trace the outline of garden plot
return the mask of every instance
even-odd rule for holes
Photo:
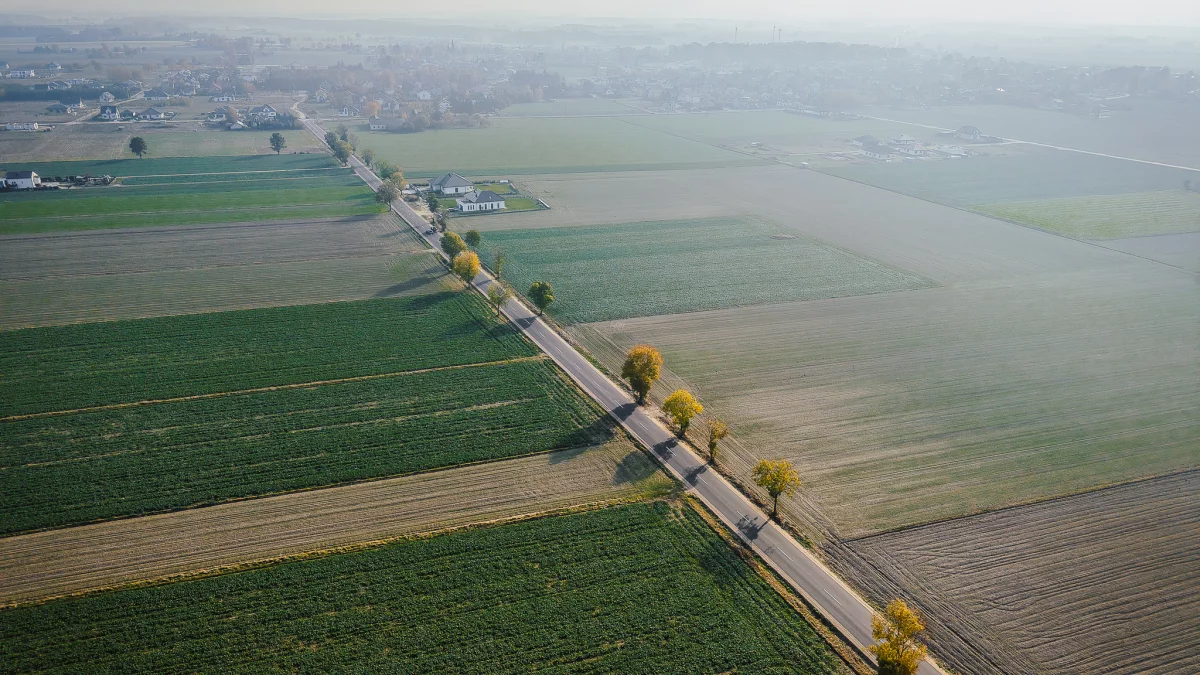
[[[406,224],[402,226],[394,215],[361,219],[311,220],[182,227],[128,229],[6,237],[0,249],[0,330],[91,321],[100,321],[421,294],[444,290],[450,283],[446,270]]]
[[[0,538],[0,605],[34,600],[178,575],[194,574],[308,552],[599,503],[663,496],[674,486],[649,456],[620,435],[601,445],[316,490],[310,490],[195,509]]]
[[[1089,239],[1108,239],[1194,232],[1200,231],[1200,193],[1180,190],[1112,195],[1098,195],[1086,197],[991,204],[971,207],[976,211],[1074,237]]]
[[[1200,343],[1200,304],[1193,275],[1146,261],[1132,267],[956,285],[944,288],[606,322],[571,329],[608,368],[619,371],[623,350],[638,342],[659,347],[675,380],[666,377],[661,395],[680,382],[696,391],[708,410],[731,424],[735,432],[725,459],[734,475],[745,481],[756,458],[788,457],[796,462],[807,485],[801,496],[782,507],[799,522],[816,521],[838,535],[853,536],[966,514],[1126,480],[1194,467],[1200,429]]]
[[[390,670],[405,672],[514,673],[536,670],[560,672],[709,672],[844,673],[848,670],[804,620],[689,507],[655,501],[398,543],[372,550],[322,557],[192,581],[52,602],[0,612],[0,659],[22,671],[128,668],[142,670]]]
[[[1073,674],[1194,673],[1200,669],[1200,570],[1200,473],[1190,472],[1047,502],[856,540],[835,557],[841,567],[879,603],[900,594],[913,599],[925,611],[935,654],[960,671],[986,674],[1040,672]]]
[[[928,287],[932,282],[796,234],[771,222],[742,218],[637,223],[590,227],[542,228],[488,233],[481,248],[488,260],[492,249],[501,249],[508,257],[504,275],[519,289],[526,289],[535,280],[550,281],[558,298],[550,311],[561,320],[573,323],[805,299],[825,298]],[[778,276],[762,274],[764,269],[778,270]]]

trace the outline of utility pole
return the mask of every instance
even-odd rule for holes
[[[735,35],[734,44],[736,45],[738,42],[738,28],[739,27],[735,26]]]

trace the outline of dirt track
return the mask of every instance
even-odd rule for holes
[[[1200,673],[1200,528],[1200,472],[1193,471],[1066,498],[857,540],[834,552],[839,567],[879,603],[897,594],[914,599],[930,619],[934,652],[965,673]]]
[[[333,488],[301,492],[140,518],[134,518],[0,539],[0,605],[209,570],[314,551],[609,500],[630,498],[671,489],[669,480],[655,468],[652,459],[623,439],[596,448],[573,450]]]

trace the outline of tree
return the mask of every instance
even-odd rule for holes
[[[481,235],[477,230],[471,229],[466,232],[464,236],[464,240],[469,247],[473,248],[477,248],[481,240]]]
[[[371,149],[364,149],[360,156],[365,165],[369,167],[374,166],[376,157],[375,152]],[[388,176],[381,176],[381,178],[387,178]]]
[[[392,183],[384,182],[375,193],[375,197],[376,201],[385,204],[389,204],[399,198],[400,193]]]
[[[441,245],[443,250],[452,261],[461,253],[467,250],[467,246],[460,236],[456,233],[451,232],[444,235],[441,240]]]
[[[880,643],[866,647],[877,657],[880,675],[915,675],[920,663],[926,656],[927,648],[916,640],[916,635],[925,629],[918,612],[909,608],[903,600],[898,599],[891,602],[886,608],[882,617],[875,615],[872,620],[872,636]]]
[[[436,194],[431,191],[426,195],[426,202],[428,207],[431,212],[436,213],[440,207]]]
[[[148,143],[141,137],[132,137],[129,142],[129,148],[133,154],[137,155],[140,159],[148,150]]]
[[[342,163],[346,163],[351,155],[353,154],[353,148],[344,141],[338,140],[333,147],[333,155]]]
[[[386,179],[387,183],[395,187],[398,193],[402,191],[408,183],[401,172],[397,171],[389,175]]]
[[[754,466],[753,477],[755,483],[766,490],[773,500],[772,518],[776,518],[779,495],[792,495],[800,486],[801,482],[798,473],[790,461],[782,460],[761,460]]]
[[[270,137],[269,141],[271,147],[278,155],[286,146],[286,140],[282,133],[274,132]]]
[[[470,287],[472,280],[479,274],[481,267],[477,254],[471,251],[462,251],[453,258],[452,265],[453,272],[458,276]]]
[[[487,295],[487,300],[494,308],[499,317],[502,305],[512,296],[512,291],[508,286],[497,280],[493,282],[488,286]]]
[[[335,147],[337,143],[340,139],[336,133],[332,132],[326,132],[324,138],[326,143],[331,149]]]
[[[531,285],[528,293],[529,299],[539,308],[539,314],[542,314],[549,305],[554,302],[555,298],[551,283],[543,281],[534,281]]]
[[[494,260],[493,269],[497,280],[501,277],[503,268],[506,261],[506,257],[502,250],[497,249],[494,253]]]
[[[677,434],[680,438],[684,437],[693,417],[703,412],[703,407],[689,391],[678,389],[665,399],[662,408],[673,420],[677,426]]]
[[[349,131],[347,127],[343,124],[339,124],[336,130],[336,134],[338,138],[343,141],[349,141]]]
[[[633,346],[627,353],[627,357],[622,368],[621,376],[629,381],[631,387],[637,395],[637,402],[640,406],[644,403],[653,383],[659,378],[663,360],[661,354],[654,347],[642,344]]]
[[[719,441],[728,436],[729,432],[728,426],[720,420],[714,418],[707,423],[709,428],[708,443],[709,456],[708,460],[710,464],[715,463],[717,454]]]
[[[377,101],[369,101],[363,104],[363,116],[372,117],[378,116],[381,111],[381,104]]]

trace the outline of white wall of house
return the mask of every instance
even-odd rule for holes
[[[10,179],[4,179],[7,187],[19,189],[32,189],[40,186],[41,181],[37,174],[33,173],[32,178]]]
[[[474,203],[463,200],[457,200],[458,208],[463,212],[473,212],[495,210],[500,210],[507,207],[504,201],[496,202]]]

